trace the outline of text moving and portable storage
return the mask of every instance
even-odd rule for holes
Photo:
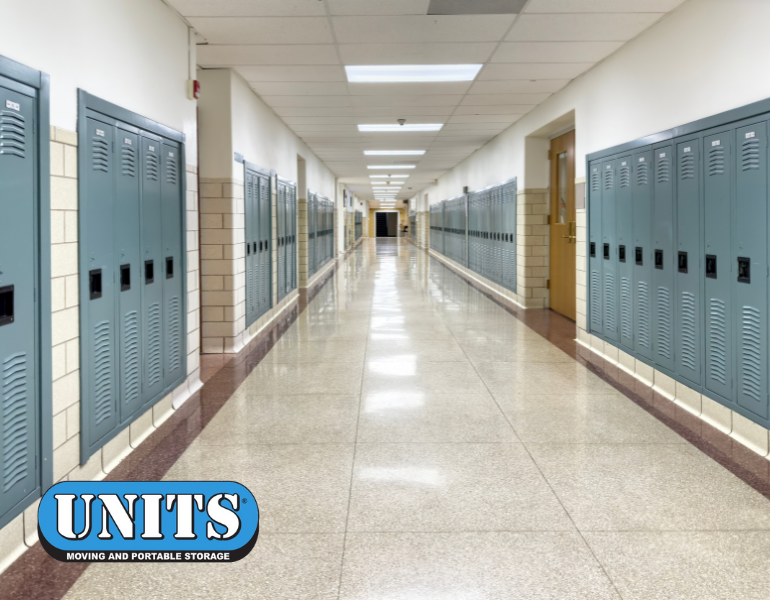
[[[765,101],[588,156],[588,331],[662,372],[766,427],[770,425],[768,378],[768,326],[768,156],[767,147],[770,101]]]
[[[184,230],[185,166],[184,135],[80,91],[79,124],[79,188],[81,335],[81,459],[84,463],[92,453],[186,379],[186,264]]]

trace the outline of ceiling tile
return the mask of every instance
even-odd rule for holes
[[[227,67],[235,65],[325,65],[340,64],[334,45],[309,45],[201,45],[197,47],[197,64],[203,67]]]
[[[211,44],[281,44],[291,39],[292,43],[321,44],[333,43],[333,38],[326,18],[306,17],[226,17],[220,18],[194,17],[187,20]]]
[[[573,79],[592,67],[594,63],[568,63],[564,64],[542,63],[513,63],[511,64],[490,64],[485,66],[479,75],[476,81],[496,80],[534,79],[538,80],[549,79]],[[335,67],[325,67],[330,70]],[[311,67],[318,70],[318,67]]]
[[[340,44],[339,48],[343,63],[347,65],[369,65],[384,64],[388,65],[405,64],[482,64],[488,60],[496,48],[497,43],[437,43],[431,44],[409,43],[401,44]]]
[[[445,132],[456,131],[482,131],[487,134],[491,131],[500,131],[508,127],[515,119],[510,119],[502,121],[465,121],[459,120],[453,121],[444,126],[445,127],[441,130]],[[519,117],[519,115],[515,115],[515,117]]]
[[[348,93],[347,83],[341,82],[250,82],[253,89],[263,96],[283,95],[310,96],[344,96]]]
[[[461,15],[484,14],[518,14],[527,2],[527,0],[431,0],[428,10],[428,15]]]
[[[453,115],[480,115],[487,114],[491,115],[498,114],[525,114],[534,108],[536,105],[528,104],[530,105],[523,104],[519,105],[500,105],[478,106],[458,106],[453,113]]]
[[[414,96],[415,95],[461,95],[466,93],[473,82],[449,82],[435,83],[432,82],[428,83],[349,83],[350,94],[354,96],[361,95],[365,95],[380,96],[385,94],[390,95]]]
[[[499,41],[508,29],[515,17],[511,15],[474,15],[470,16],[429,16],[365,17],[333,17],[332,22],[338,43],[413,43],[416,39],[424,43],[445,42],[486,42]]]
[[[353,108],[348,106],[341,107],[274,107],[274,111],[281,117],[311,117],[352,116],[356,114]]]
[[[406,111],[411,116],[437,116],[435,117],[447,116],[453,113],[454,106],[440,106],[436,107],[355,107],[353,110],[355,115],[370,117],[386,117],[401,118]]]
[[[622,46],[624,42],[510,42],[501,44],[498,50],[492,58],[492,62],[513,63],[594,63],[605,58]]]
[[[239,66],[235,68],[247,81],[252,82],[346,82],[345,70],[340,66],[293,66],[283,65],[281,66]]]
[[[397,107],[424,106],[456,106],[462,99],[463,95],[426,95],[420,96],[395,96],[391,95],[369,96],[351,96],[350,100],[354,106],[374,106]]]
[[[636,36],[664,15],[660,13],[599,13],[595,14],[528,14],[520,15],[506,41],[626,41]]]
[[[336,16],[361,16],[426,15],[429,1],[428,0],[326,0],[329,7],[330,14]]]
[[[475,123],[479,124],[484,123],[488,123],[511,124],[520,119],[523,115],[460,115],[456,116],[450,117],[449,124],[471,123]],[[476,129],[473,131],[484,131],[480,129]],[[447,131],[451,131],[448,128]]]
[[[548,93],[532,94],[521,94],[513,93],[511,94],[494,94],[466,96],[462,101],[460,105],[491,105],[514,104],[539,104],[552,94]]]
[[[533,80],[484,81],[474,83],[468,93],[469,95],[486,94],[527,93],[540,93],[545,92],[552,93],[561,89],[569,83],[569,80],[557,80],[545,79],[543,80]]]
[[[325,16],[325,10],[323,3],[304,0],[228,0],[224,2],[220,0],[167,0],[170,4],[186,17],[211,16]]]
[[[308,96],[286,95],[270,96],[272,95],[261,95],[263,100],[272,107],[342,107],[351,106],[351,99],[348,95],[334,96]]]
[[[523,13],[618,13],[622,12],[635,13],[653,12],[662,13],[669,12],[685,1],[683,0],[530,0]]]

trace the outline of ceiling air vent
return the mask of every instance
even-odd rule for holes
[[[427,15],[466,15],[489,14],[516,14],[520,13],[527,0],[430,0],[428,11]]]

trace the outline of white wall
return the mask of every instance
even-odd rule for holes
[[[187,99],[187,82],[189,71],[188,27],[171,9],[159,0],[0,0],[2,31],[0,38],[0,54],[51,75],[51,125],[76,132],[78,88],[187,134],[187,163],[196,164],[195,141],[195,102]]]
[[[544,102],[440,179],[437,185],[426,189],[432,203],[453,197],[466,185],[475,190],[517,176],[520,188],[547,188],[547,174],[542,161],[525,165],[526,137],[571,111],[575,111],[576,137],[576,177],[585,177],[585,156],[590,153],[753,102],[770,97],[770,36],[767,31],[770,20],[770,0],[689,0],[640,36]]]

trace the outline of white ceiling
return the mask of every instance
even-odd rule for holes
[[[521,14],[476,14],[428,15],[429,0],[168,0],[188,21],[206,43],[198,47],[198,64],[204,68],[232,67],[361,199],[373,198],[369,175],[389,172],[367,170],[367,164],[414,164],[397,198],[410,198],[546,99],[675,8],[685,0],[513,0],[509,0],[508,6],[524,5]],[[432,83],[348,83],[343,66],[374,64],[450,64],[473,63],[484,65],[474,82]],[[442,131],[423,133],[359,133],[356,124],[393,122],[402,117],[409,123],[445,123]],[[426,149],[424,156],[364,156],[363,151],[383,149]],[[452,5],[473,7],[473,0],[455,0]]]

